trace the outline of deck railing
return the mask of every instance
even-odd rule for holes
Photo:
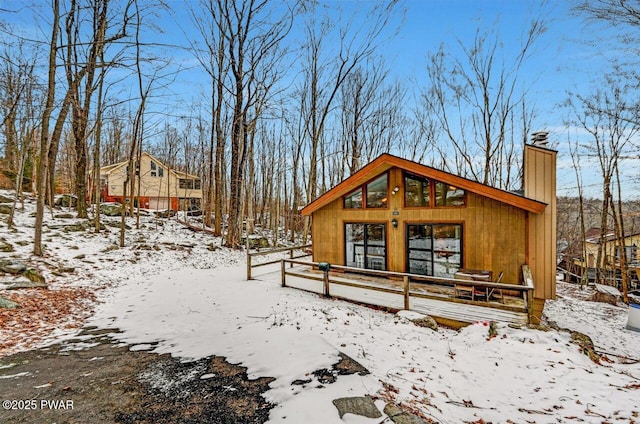
[[[403,296],[403,308],[408,311],[411,307],[411,298],[435,299],[444,301],[461,302],[461,299],[445,297],[441,295],[423,293],[411,289],[412,283],[427,283],[438,286],[443,286],[453,289],[457,283],[485,289],[501,290],[515,292],[524,300],[524,307],[520,307],[500,305],[501,309],[525,312],[530,320],[533,308],[533,280],[528,266],[523,266],[524,283],[520,285],[482,281],[464,280],[389,271],[373,270],[340,265],[330,265],[331,271],[316,275],[300,272],[291,266],[296,265],[308,266],[319,270],[323,263],[290,259],[281,259],[281,287],[287,287],[287,276],[293,276],[318,281],[323,281],[323,291],[325,296],[332,297],[330,285],[337,285],[395,294]],[[343,277],[345,273],[356,273],[363,276],[381,277],[401,282],[403,286],[396,288],[391,285],[374,285],[350,281]],[[472,302],[476,304],[480,302]],[[485,304],[489,302],[481,302]]]
[[[311,254],[309,250],[312,246],[310,243],[305,245],[279,248],[267,250],[251,252],[247,248],[247,257],[246,261],[247,265],[246,277],[247,281],[252,279],[252,269],[255,268],[278,263],[283,259],[281,258],[255,264],[253,262],[252,257],[265,256],[280,253],[289,252],[289,259],[292,260],[310,256]],[[294,254],[295,251],[302,251],[303,253],[296,256]]]

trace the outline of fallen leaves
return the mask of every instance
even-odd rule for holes
[[[0,355],[7,355],[35,347],[45,339],[55,330],[70,330],[79,327],[90,312],[95,301],[95,296],[93,292],[82,288],[60,288],[58,289],[31,289],[17,290],[4,294],[5,297],[19,304],[20,308],[12,309],[0,309]]]

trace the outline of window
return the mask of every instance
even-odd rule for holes
[[[201,187],[201,183],[200,179],[181,179],[183,178],[179,179],[179,188],[182,189],[194,189],[199,190]]]
[[[357,208],[362,208],[362,188],[360,188],[355,191],[344,197],[344,208],[350,209]]]
[[[197,198],[179,198],[179,204],[178,206],[180,211],[194,211],[201,210],[201,199]]]
[[[449,184],[409,174],[404,175],[405,192],[404,199],[405,207],[461,207],[465,205],[466,191]]]
[[[408,224],[406,233],[407,255],[407,272],[415,274],[443,277],[449,277],[462,267],[462,224]]]
[[[343,201],[343,207],[346,209],[359,209],[364,207],[369,208],[386,208],[388,205],[388,198],[387,194],[388,188],[388,175],[385,173],[374,180],[344,196]],[[362,200],[366,198],[366,203]]]
[[[454,186],[440,182],[435,182],[435,206],[450,206],[457,207],[465,205],[465,191]]]
[[[140,169],[139,162],[137,161],[135,161],[135,175],[138,176],[140,175]],[[125,173],[128,174],[129,174],[129,165],[127,165],[125,169]]]
[[[367,201],[367,208],[383,208],[387,207],[388,203],[387,190],[387,174],[385,174],[370,183],[366,185]]]
[[[404,178],[405,184],[405,207],[425,207],[429,206],[430,194],[430,183],[428,179],[407,174],[406,173]]]
[[[350,223],[345,225],[345,262],[347,266],[369,269],[382,270],[386,270],[386,228],[385,224],[378,224]]]
[[[150,176],[155,177],[163,177],[164,173],[164,171],[162,167],[158,165],[153,161],[151,161],[150,164]]]
[[[626,262],[633,263],[637,262],[638,256],[638,249],[636,245],[631,245],[633,246],[625,246],[624,248],[625,254],[625,258]],[[615,258],[616,260],[620,260],[620,246],[616,246],[615,249]]]

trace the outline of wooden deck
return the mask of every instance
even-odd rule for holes
[[[521,324],[529,323],[528,304],[523,297],[504,294],[501,298],[474,301],[455,296],[454,288],[456,280],[441,280],[436,283],[411,281],[411,278],[402,279],[368,275],[350,272],[337,272],[331,271],[328,275],[328,289],[331,297],[377,306],[393,310],[409,310],[432,316],[442,325],[457,327],[480,321],[497,321]],[[291,264],[285,267],[283,262],[282,270],[278,274],[283,285],[325,295],[324,273],[311,265]],[[257,278],[271,280],[275,278],[275,272]]]

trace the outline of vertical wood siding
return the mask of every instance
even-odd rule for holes
[[[534,199],[547,203],[547,207],[542,215],[530,214],[529,218],[528,239],[528,261],[532,274],[535,286],[534,297],[538,299],[555,299],[556,252],[556,152],[545,148],[528,145],[525,148],[525,160],[524,164],[525,180],[525,196]]]
[[[521,281],[520,270],[525,261],[526,234],[525,230],[526,212],[521,209],[467,191],[466,206],[462,207],[422,208],[404,208],[404,187],[402,169],[392,167],[389,171],[389,207],[382,209],[343,209],[341,197],[314,212],[312,216],[313,261],[324,261],[336,264],[344,264],[344,224],[358,222],[387,223],[387,266],[390,271],[406,272],[406,256],[405,223],[448,223],[463,224],[463,267],[470,268],[492,270],[495,276],[504,271],[503,282],[516,284]],[[399,220],[397,229],[390,224],[393,217]],[[400,190],[394,195],[390,193],[396,185]],[[392,215],[395,208],[400,213],[396,216]],[[371,175],[372,180],[378,175]]]

